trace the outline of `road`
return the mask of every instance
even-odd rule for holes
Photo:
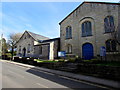
[[[90,88],[95,89],[99,90],[97,89],[102,89],[102,90],[106,88],[95,86],[97,85],[88,84],[81,81],[74,80],[61,76],[45,72],[41,71],[37,71],[30,68],[28,68],[17,65],[5,62],[2,62],[2,88],[46,88],[50,89],[55,88],[66,88],[70,89],[77,88],[81,89],[85,88],[88,89]],[[1,71],[0,73],[1,75]]]

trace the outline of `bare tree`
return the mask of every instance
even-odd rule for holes
[[[1,48],[0,55],[1,57],[6,55],[7,50],[7,46],[5,38],[2,38],[0,41]]]
[[[20,38],[22,34],[23,33],[12,33],[9,35],[8,44],[8,45],[11,50],[12,57],[13,59],[15,45],[16,43]]]
[[[119,44],[120,44],[120,5],[118,7],[118,26],[116,38]],[[120,3],[120,1],[118,2]]]
[[[113,29],[114,32],[111,33],[112,39],[114,39],[120,46],[120,4],[118,7],[118,23],[117,28],[113,27],[114,31]],[[119,3],[120,3],[120,2],[119,1]]]

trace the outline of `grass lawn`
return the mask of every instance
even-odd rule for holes
[[[46,60],[34,59],[34,61],[37,61],[39,63],[44,63],[44,62],[48,63],[59,62],[56,60]]]

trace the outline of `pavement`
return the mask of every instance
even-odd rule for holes
[[[74,80],[78,80],[88,84],[94,85],[95,87],[95,85],[98,86],[106,87],[115,88],[120,88],[120,82],[116,81],[108,80],[95,77],[83,75],[70,73],[68,72],[61,71],[49,69],[35,66],[24,64],[11,61],[3,60],[0,61],[7,62],[13,64],[18,65],[29,68],[32,70],[42,71],[53,74],[65,77],[66,78],[68,78],[72,80],[73,79]]]

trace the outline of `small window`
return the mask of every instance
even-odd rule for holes
[[[115,29],[114,22],[114,18],[112,16],[108,16],[104,19],[104,23],[105,33],[113,32]]]
[[[111,51],[111,47],[110,40],[109,40],[107,41],[106,42],[106,51],[109,52]]]
[[[66,27],[66,39],[71,39],[72,37],[72,30],[71,26],[67,26],[69,27]]]
[[[28,44],[28,47],[27,52],[30,53],[30,44]]]
[[[111,44],[112,51],[116,51],[116,42],[117,41],[113,40],[112,39]]]
[[[112,52],[116,51],[116,44],[117,44],[115,40],[110,40],[112,39],[106,41],[106,51],[108,52]]]
[[[86,22],[82,23],[82,29],[81,27],[82,31],[82,36],[85,37],[93,35],[92,34],[92,26],[90,21],[84,21]]]
[[[66,52],[69,54],[72,53],[72,45],[68,44],[70,45],[67,45],[67,46],[66,50],[67,48]]]
[[[39,54],[42,54],[42,46],[39,46]]]
[[[19,46],[19,53],[21,53],[21,46]]]
[[[26,36],[23,38],[26,39]]]

